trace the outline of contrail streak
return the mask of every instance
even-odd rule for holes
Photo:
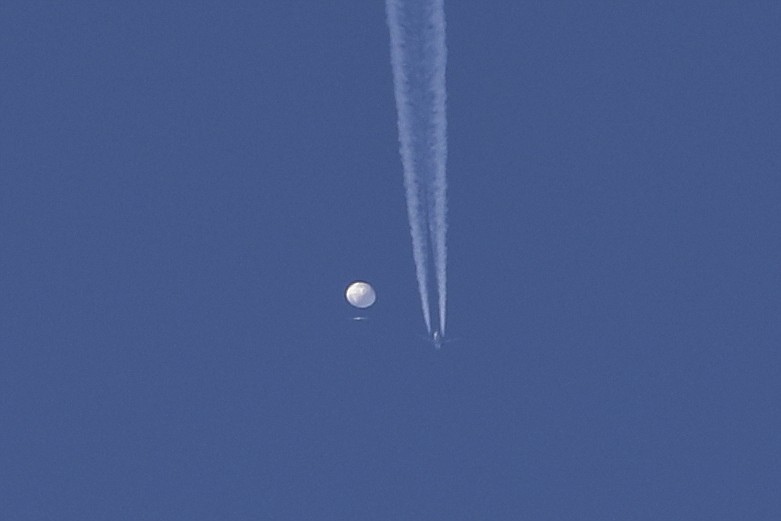
[[[447,154],[445,73],[446,61],[444,0],[386,0],[386,11],[391,39],[391,58],[398,118],[399,137],[414,258],[424,319],[428,332],[432,332],[430,312],[429,268],[433,265],[438,296],[439,332],[444,336],[446,319],[446,265],[447,261],[446,240],[446,158]],[[433,260],[428,254],[433,250]]]

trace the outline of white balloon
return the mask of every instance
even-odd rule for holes
[[[363,309],[372,306],[376,300],[376,293],[371,285],[362,281],[357,281],[350,284],[345,291],[345,296],[347,300],[352,306]]]

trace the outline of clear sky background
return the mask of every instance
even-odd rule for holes
[[[781,520],[781,353],[781,179],[781,39],[779,2],[664,1],[660,2],[447,2],[449,155],[449,334],[461,339],[436,352],[424,339],[406,216],[384,6],[378,1],[294,2],[46,2],[9,0],[0,7],[0,514],[3,520],[479,520]],[[373,282],[379,297],[366,322],[356,322],[342,295],[347,282],[360,278]]]

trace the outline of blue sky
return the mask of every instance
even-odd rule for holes
[[[781,216],[779,5],[771,2],[446,2],[448,51],[449,333],[461,339],[436,352],[424,339],[406,215],[383,2],[6,2],[1,9],[0,196],[0,509],[7,520],[56,519],[498,519],[659,520],[778,519],[781,470],[779,221]],[[354,322],[342,290],[354,278],[373,282],[379,297],[366,322]]]

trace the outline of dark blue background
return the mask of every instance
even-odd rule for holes
[[[0,115],[0,513],[3,520],[86,519],[318,519],[772,520],[781,518],[780,289],[781,8],[777,2],[447,2],[450,232],[449,333],[462,339],[436,352],[423,339],[399,161],[387,31],[383,2],[11,2],[0,9],[2,111]],[[367,322],[354,322],[341,293],[357,277],[372,281],[380,297]]]

